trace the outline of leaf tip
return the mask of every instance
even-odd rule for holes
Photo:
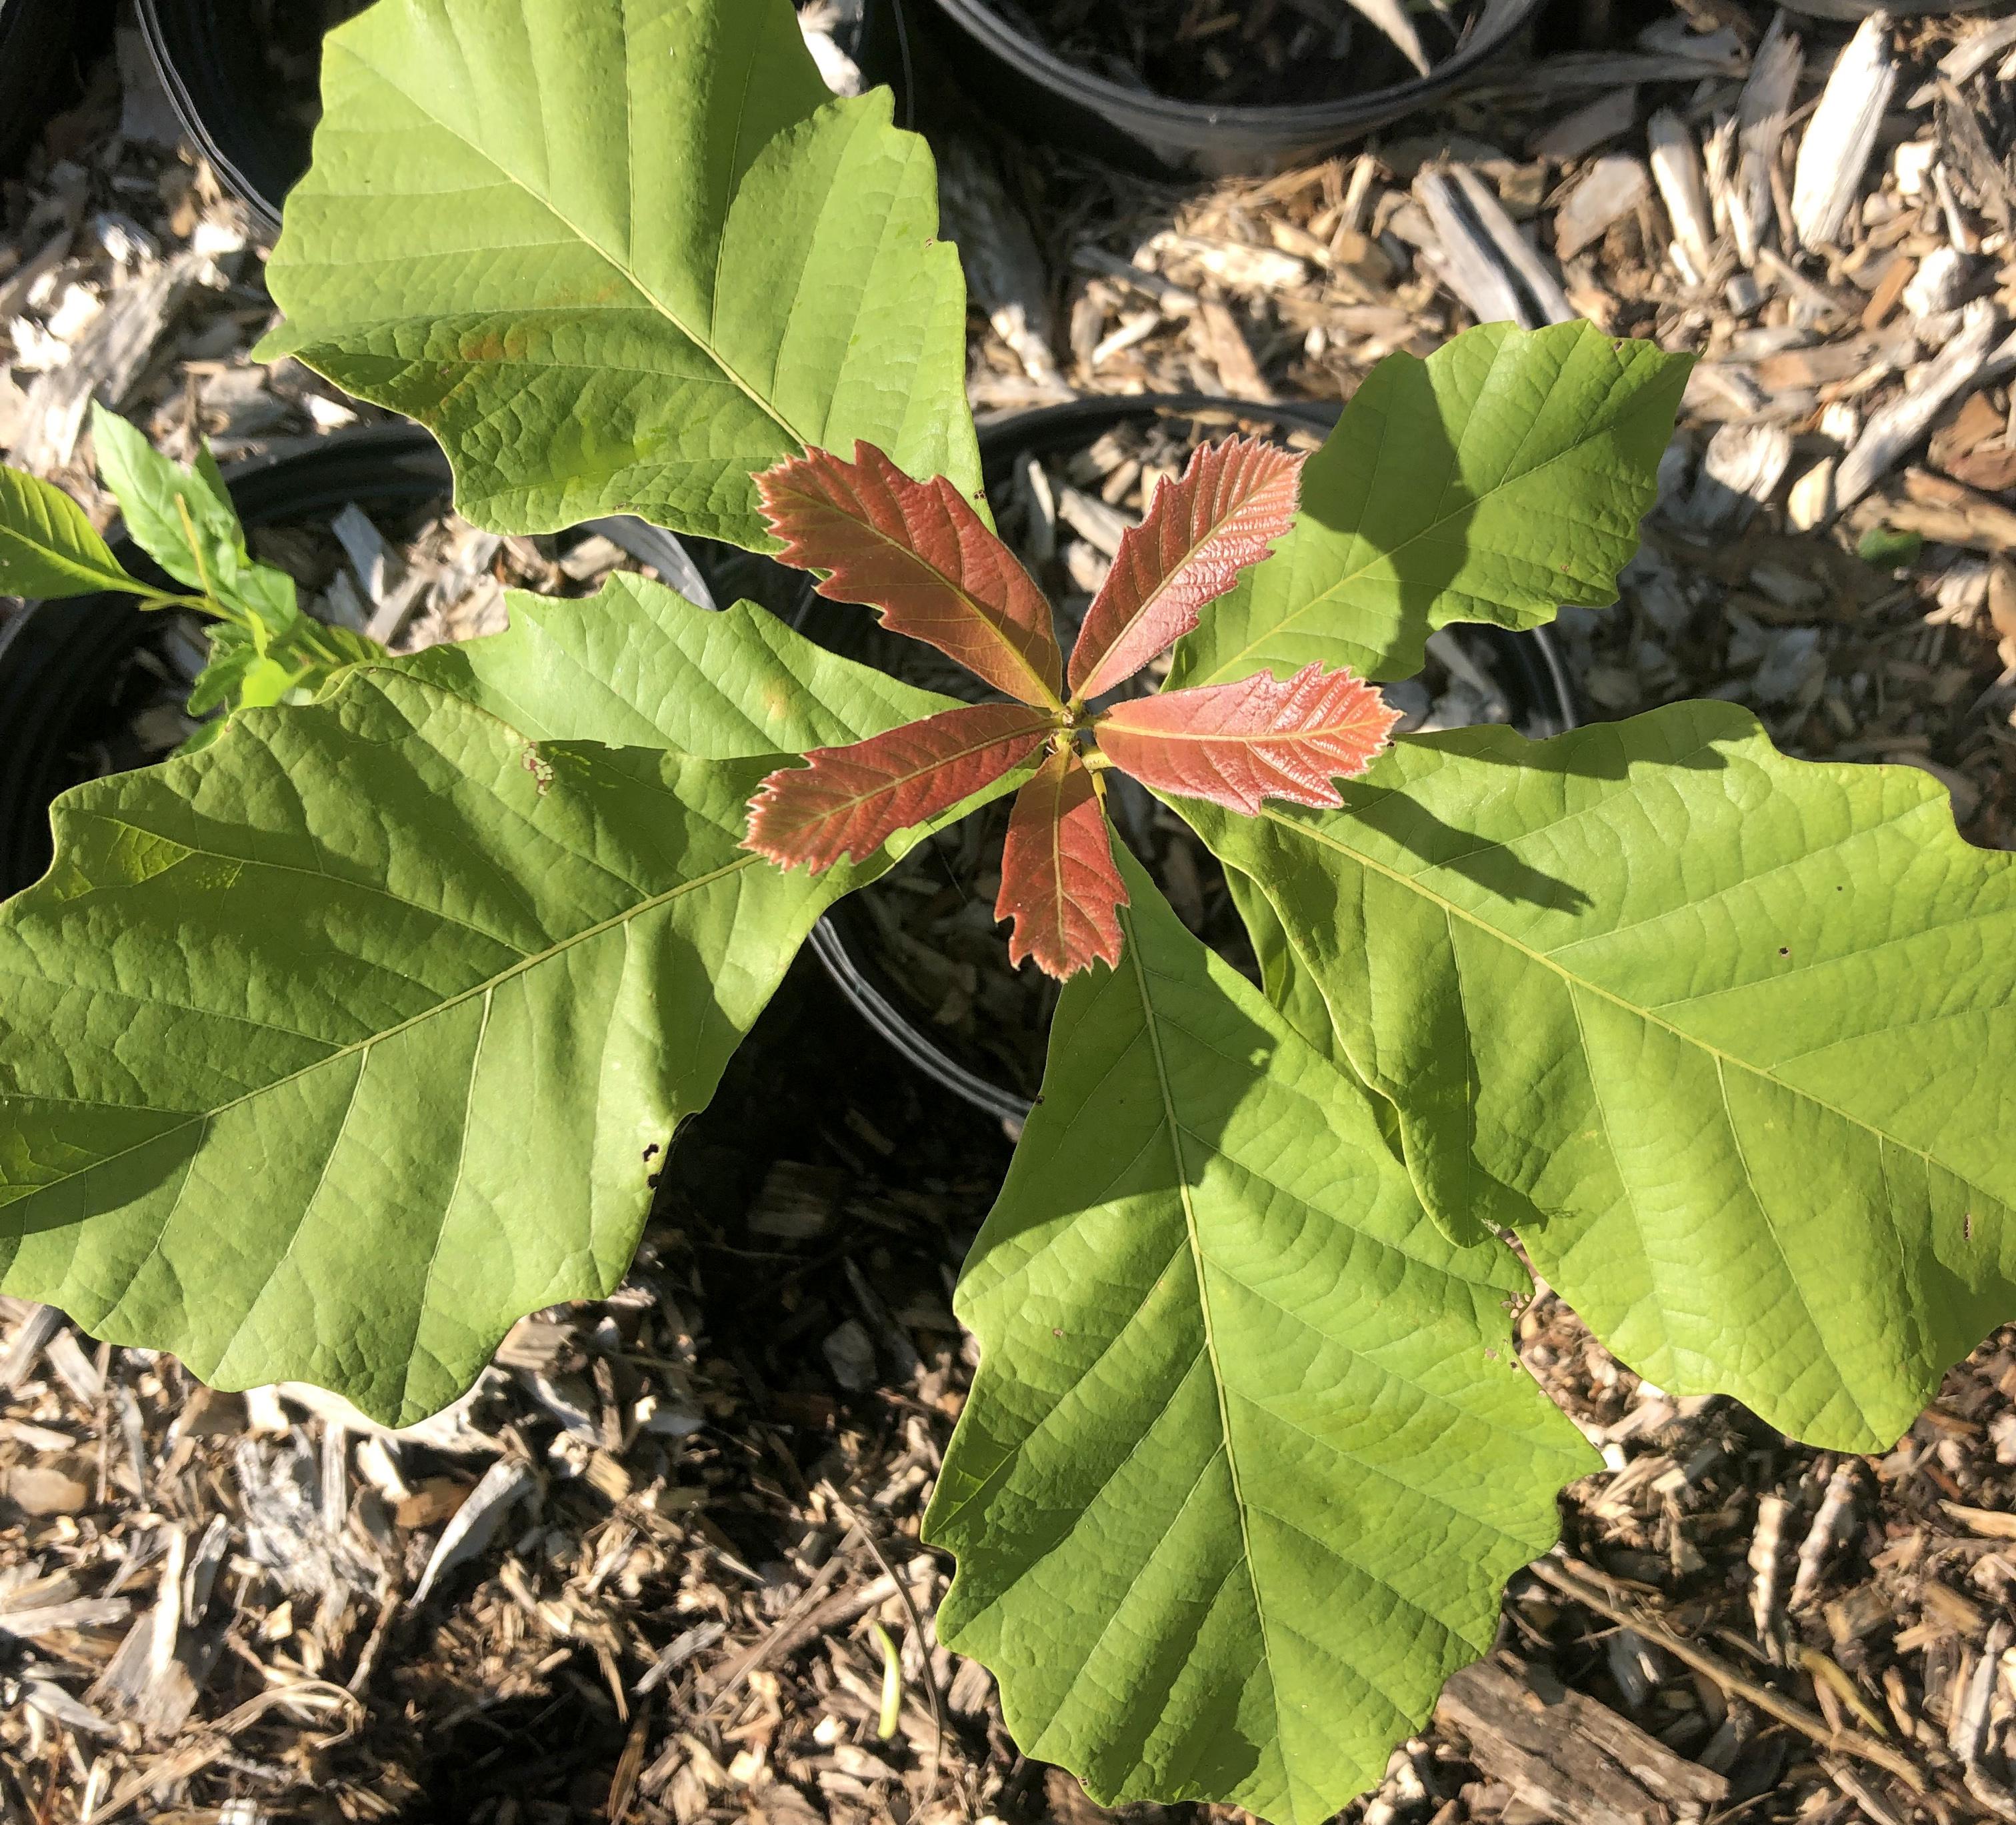
[[[794,815],[794,780],[809,780],[811,770],[803,766],[783,767],[765,776],[747,804],[748,816],[741,847],[783,869],[801,866],[814,873],[833,865],[838,855],[823,855],[818,847],[808,842],[802,819]]]
[[[1093,776],[1076,751],[1067,747],[1054,752],[1017,796],[1003,850],[1001,887],[994,910],[997,921],[1011,922],[1008,948],[1011,965],[1031,961],[1051,977],[1064,982],[1098,961],[1118,968],[1123,946],[1118,910],[1131,902],[1127,888],[1114,862],[1109,828]]]
[[[1236,437],[1198,446],[1180,477],[1161,482],[1141,524],[1124,535],[1112,571],[1087,614],[1068,668],[1071,689],[1080,698],[1101,697],[1197,627],[1204,609],[1234,586],[1241,573],[1269,558],[1295,523],[1305,455],[1256,437]]]

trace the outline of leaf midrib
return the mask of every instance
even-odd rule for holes
[[[209,1110],[188,1111],[182,1120],[158,1129],[117,1152],[100,1155],[72,1172],[39,1184],[17,1203],[31,1204],[49,1191],[182,1132],[193,1125],[215,1121],[237,1108],[349,1057],[387,1042],[477,997],[492,994],[497,987],[646,913],[756,864],[761,859],[751,853],[626,909],[538,952],[527,954],[498,973],[427,1007],[391,1027],[338,1046],[321,1057]],[[145,1105],[116,1103],[95,1099],[78,1100],[73,1105],[129,1114],[155,1113]]]
[[[709,335],[703,336],[639,276],[631,265],[614,254],[570,218],[560,205],[497,161],[484,147],[426,106],[417,96],[362,54],[340,34],[329,41],[407,102],[419,114],[460,143],[543,209],[581,245],[589,248],[634,287],[639,296],[700,351],[765,416],[802,449],[809,447],[809,435],[798,428],[729,362]],[[740,192],[739,185],[722,213],[716,246],[717,274],[730,214]],[[625,136],[625,172],[634,185],[635,149],[633,139]],[[741,114],[747,113],[747,71],[737,127],[739,139]]]
[[[1267,1610],[1260,1589],[1237,1456],[1233,1446],[1226,1378],[1217,1344],[1204,1253],[1183,1147],[1183,1128],[1176,1114],[1172,1087],[1161,1042],[1159,1019],[1142,957],[1142,947],[1129,909],[1123,905],[1118,911],[1125,930],[1125,953],[1132,966],[1142,1007],[1185,1221],[1186,1239],[1197,1280],[1204,1349],[1208,1356],[1233,1505],[1240,1530],[1241,1553],[1260,1636],[1260,1652],[1267,1671],[1269,1699],[1274,1713],[1276,1745],[1281,1757],[1291,1825],[1298,1825],[1300,1816],[1293,1797],[1294,1779],[1288,1772],[1275,1659],[1269,1636]]]
[[[1325,723],[1309,727],[1222,731],[1201,730],[1179,725],[1145,723],[1111,715],[1105,720],[1121,732],[1160,743],[1188,743],[1201,747],[1278,747],[1318,742],[1341,736],[1361,736],[1364,733],[1362,718]],[[1165,700],[1155,696],[1134,700],[1145,710]],[[1172,702],[1179,693],[1172,693],[1168,700]]]
[[[1308,825],[1269,808],[1260,814],[1282,829],[1326,848],[1412,891],[1442,911],[1446,918],[1458,919],[1553,974],[1571,990],[1580,989],[1659,1029],[1722,1065],[1730,1065],[1805,1101],[1886,1145],[1892,1146],[1965,1182],[1988,1197],[1996,1196],[1921,1148],[1755,1064],[1692,1034],[1654,1011],[1559,964],[1550,953],[1539,951],[1473,912],[1426,886],[1419,877],[1401,871]],[[1505,843],[1493,842],[1485,850],[1510,848]]]
[[[873,519],[836,507],[827,498],[808,492],[798,497],[815,510],[832,512],[880,542],[891,553],[920,571],[963,605],[1035,689],[1035,697],[1014,696],[1032,708],[1060,714],[1064,707],[1059,693],[1051,689],[1029,650],[1017,645],[1008,630],[1019,628],[1006,605],[998,606],[999,621],[989,610],[992,606],[961,575],[951,573],[914,545],[890,533]],[[1029,630],[1033,650],[1040,655],[1046,647],[1057,659],[1061,682],[1064,661],[1053,628],[1040,622]],[[1049,604],[1018,561],[1003,546],[1001,556],[1021,573],[1046,618],[1052,614]],[[834,596],[827,583],[821,583],[816,593],[845,603],[852,599],[843,592]],[[1013,596],[1015,574],[1010,571],[1003,578],[1007,594]],[[954,501],[971,506],[947,481],[947,487]],[[887,612],[877,603],[873,607],[879,621],[887,622]],[[923,634],[912,632],[908,636],[938,645]]]
[[[1046,718],[1023,728],[971,741],[946,754],[932,754],[902,772],[885,776],[861,791],[837,801],[809,822],[823,825],[833,819],[848,816],[877,800],[893,796],[913,783],[997,747],[1019,741],[1039,740],[1055,725]],[[846,754],[848,748],[863,746],[916,725],[912,723],[837,749],[808,751],[807,759],[814,753]],[[980,792],[1028,760],[1026,751],[971,790]],[[787,779],[811,769],[786,769],[779,771]],[[959,715],[961,709],[942,713]]]
[[[1210,522],[1148,591],[1136,611],[1121,625],[1091,665],[1083,683],[1071,686],[1075,696],[1086,698],[1099,696],[1122,683],[1140,666],[1118,677],[1100,682],[1098,675],[1136,628],[1149,617],[1159,601],[1174,592],[1209,545],[1226,535],[1233,523],[1252,507],[1254,502],[1265,490],[1264,486],[1241,495],[1233,507]],[[1112,589],[1121,563],[1128,559],[1129,542],[1145,543],[1164,489],[1182,486],[1180,481],[1163,481],[1142,523],[1123,535],[1119,552],[1100,595]],[[1205,602],[1192,611],[1190,632],[1198,625]],[[1088,621],[1097,612],[1100,604],[1096,598],[1085,614]],[[1163,643],[1165,650],[1174,640]],[[1071,658],[1075,661],[1075,646]]]

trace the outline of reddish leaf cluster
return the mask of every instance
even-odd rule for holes
[[[1067,673],[1047,603],[1028,571],[945,479],[914,482],[877,449],[858,443],[851,463],[816,448],[758,477],[765,513],[790,564],[823,573],[821,594],[875,607],[887,628],[931,644],[1017,701],[955,708],[845,747],[812,750],[804,766],[772,773],[752,803],[747,847],[782,865],[819,869],[871,854],[896,833],[941,815],[1046,751],[1015,801],[1006,840],[996,917],[1013,920],[1010,954],[1062,979],[1098,960],[1118,963],[1126,892],[1113,857],[1100,772],[1115,765],[1154,788],[1255,813],[1269,796],[1318,807],[1341,803],[1335,780],[1361,773],[1385,745],[1395,718],[1373,689],[1348,671],[1312,665],[1286,682],[1263,673],[1230,685],[1161,693],[1096,711],[1088,707],[1166,651],[1293,524],[1302,458],[1253,440],[1236,438],[1197,450],[1181,478],[1158,489],[1142,525],[1125,535],[1107,581],[1089,609]]]

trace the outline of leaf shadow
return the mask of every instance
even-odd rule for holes
[[[1543,740],[1531,740],[1511,729],[1496,726],[1400,738],[1395,748],[1460,754],[1463,762],[1504,769],[1517,782],[1553,776],[1562,781],[1561,801],[1571,802],[1570,779],[1618,783],[1629,779],[1632,767],[1719,772],[1730,763],[1715,739],[1672,742],[1665,754],[1647,753],[1645,736],[1647,728],[1679,729],[1656,711],[1623,723],[1597,724]],[[1485,838],[1445,822],[1407,788],[1356,787],[1344,785],[1344,808],[1430,868],[1451,870],[1501,898],[1548,910],[1584,912],[1597,903],[1586,890],[1521,857],[1501,841]],[[1748,713],[1729,705],[1721,733],[1739,738],[1755,729]],[[1685,726],[1698,730],[1698,718]]]
[[[1391,819],[1370,818],[1383,834],[1427,867],[1452,871],[1498,897],[1546,910],[1578,912],[1590,910],[1597,902],[1586,891],[1521,859],[1503,844],[1480,838],[1443,821],[1415,800],[1395,797],[1388,802],[1404,806],[1404,815]]]
[[[1461,573],[1469,552],[1465,522],[1447,527],[1449,479],[1456,473],[1458,455],[1446,430],[1426,362],[1398,351],[1381,361],[1344,408],[1331,434],[1303,470],[1300,513],[1337,540],[1340,571],[1347,577],[1383,572],[1394,580],[1398,600],[1398,619],[1364,671],[1378,680],[1409,678],[1422,669],[1427,637],[1434,630],[1433,609]],[[1395,445],[1403,439],[1406,450],[1396,464]],[[1368,527],[1381,529],[1375,541]]]

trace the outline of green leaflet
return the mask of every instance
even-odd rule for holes
[[[1446,1675],[1489,1647],[1503,1578],[1556,1539],[1555,1490],[1595,1467],[1592,1454],[1515,1362],[1507,1309],[1529,1283],[1502,1247],[1452,1247],[1424,1217],[1360,1089],[1295,1038],[1254,990],[1187,934],[1136,863],[1121,852],[1132,902],[1121,970],[1094,969],[1064,990],[1042,1096],[965,1273],[957,1304],[982,1344],[982,1365],[927,1516],[927,1535],[958,1554],[959,1574],[939,1612],[941,1639],[995,1671],[1009,1725],[1024,1752],[1070,1766],[1097,1798],[1229,1798],[1278,1820],[1315,1825],[1381,1776],[1391,1743],[1419,1726]]]
[[[1499,729],[1406,740],[1345,792],[1345,811],[1318,815],[1274,807],[1250,823],[1186,801],[1181,808],[1229,865],[1263,882],[1303,963],[1320,984],[1350,1063],[1399,1108],[1408,1163],[1431,1209],[1458,1231],[1494,1188],[1518,1218],[1534,1264],[1622,1359],[1671,1391],[1728,1393],[1809,1442],[1856,1452],[1886,1448],[1921,1410],[1944,1370],[2016,1308],[2016,1164],[2007,1147],[2016,1051],[2009,959],[2016,953],[2016,859],[1971,848],[1957,835],[1944,790],[1916,769],[1802,763],[1777,755],[1745,711],[1690,704],[1535,744]]]
[[[513,1319],[549,1302],[606,1293],[627,1268],[673,1125],[700,1105],[819,912],[878,867],[786,875],[740,848],[746,801],[777,755],[722,763],[661,751],[533,743],[488,715],[416,680],[362,671],[315,706],[243,714],[204,754],[82,787],[58,801],[56,866],[0,917],[0,1290],[60,1305],[99,1336],[175,1351],[200,1376],[228,1388],[295,1377],[337,1388],[386,1421],[409,1423],[450,1402],[477,1375]]]
[[[107,590],[145,595],[146,588],[127,575],[81,509],[63,491],[22,471],[0,466],[0,593],[39,599],[67,597]]]
[[[535,740],[591,740],[616,745],[671,746],[719,760],[848,744],[949,707],[952,701],[820,648],[758,606],[743,602],[719,613],[703,610],[662,585],[619,572],[589,600],[559,601],[514,592],[507,596],[511,624],[506,632],[463,643],[435,646],[393,665],[487,708]]]
[[[1420,668],[1427,633],[1453,621],[1481,621],[1524,629],[1550,621],[1562,603],[1604,607],[1615,599],[1615,574],[1635,551],[1691,360],[1574,322],[1528,333],[1502,323],[1467,331],[1425,360],[1392,355],[1366,377],[1321,451],[1305,466],[1296,528],[1178,644],[1171,688],[1229,682],[1267,668],[1282,679],[1312,661],[1382,679],[1408,677]]]
[[[274,638],[283,635],[300,617],[293,579],[250,556],[241,524],[208,447],[202,448],[193,469],[185,469],[159,454],[138,427],[100,405],[93,406],[92,438],[101,476],[118,502],[127,532],[172,578],[257,622]]]
[[[418,418],[439,436],[455,469],[460,510],[500,531],[549,531],[594,515],[630,511],[674,528],[770,549],[749,476],[811,443],[851,452],[855,438],[873,441],[916,476],[942,472],[977,497],[980,466],[964,391],[964,286],[955,249],[938,242],[935,167],[923,139],[893,128],[887,92],[837,102],[823,88],[786,0],[403,0],[380,5],[329,35],[324,63],[324,112],[311,171],[290,197],[268,279],[288,320],[260,352],[295,354],[350,391]]]
[[[183,751],[194,752],[214,743],[232,711],[309,700],[345,668],[384,657],[383,648],[358,632],[323,624],[300,610],[292,578],[253,558],[225,482],[206,444],[186,470],[158,453],[138,428],[100,405],[94,407],[93,439],[101,476],[119,502],[127,532],[165,571],[199,595],[185,605],[216,618],[206,628],[211,655],[188,699],[191,715],[225,714],[201,725]]]

